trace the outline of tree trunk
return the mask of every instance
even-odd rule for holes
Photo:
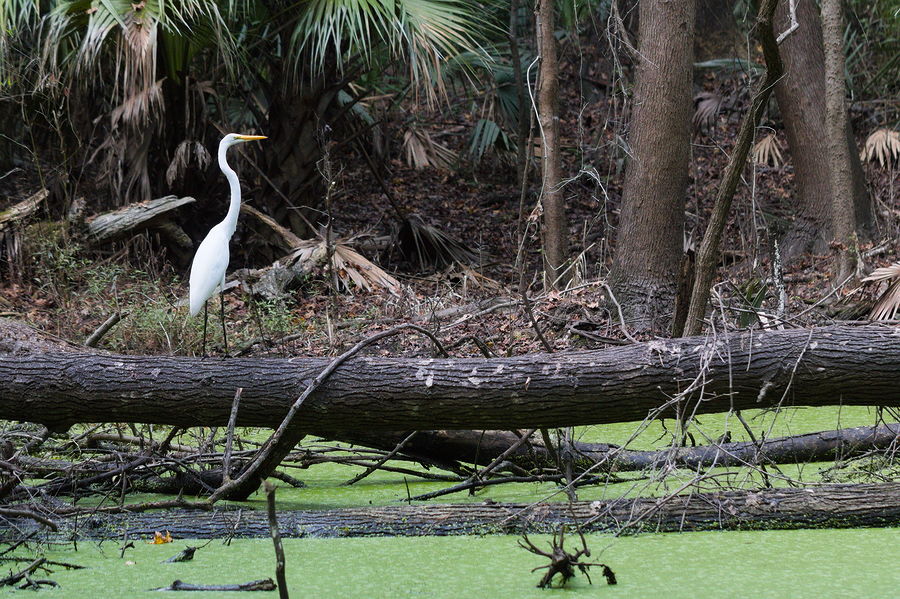
[[[785,75],[776,86],[775,93],[784,124],[793,166],[797,216],[782,245],[784,258],[789,260],[809,251],[824,253],[833,234],[831,200],[832,196],[829,180],[829,159],[827,145],[822,143],[827,137],[825,131],[825,69],[821,19],[813,0],[796,0],[796,9],[799,27],[782,42],[780,49],[785,68]],[[846,110],[842,116],[853,184],[854,228],[860,239],[868,239],[874,228],[874,213]],[[776,14],[776,32],[789,29],[788,2],[780,2]]]
[[[266,145],[267,171],[279,194],[271,194],[270,212],[278,222],[289,225],[293,232],[302,237],[309,237],[310,231],[299,209],[319,208],[324,193],[325,185],[316,165],[323,155],[324,143],[323,132],[328,126],[326,116],[340,89],[319,77],[307,77],[299,90],[284,90],[285,82],[277,78],[273,81],[266,133],[270,137]]]
[[[561,187],[562,183],[559,142],[558,87],[559,73],[554,24],[555,3],[551,0],[539,0],[536,21],[538,50],[541,56],[538,93],[539,118],[541,126],[542,140],[543,186],[541,201],[543,212],[543,249],[545,280],[545,287],[551,289],[564,288],[569,277],[566,267],[568,256],[568,229],[564,197]]]
[[[684,204],[687,186],[690,133],[693,32],[695,12],[695,0],[672,2],[648,0],[639,4],[639,51],[642,59],[638,65],[629,135],[630,159],[626,170],[614,261],[610,279],[617,302],[626,310],[628,325],[643,329],[663,330],[671,318],[683,245]]]
[[[843,18],[841,0],[823,0],[821,5],[825,64],[825,128],[829,176],[828,181],[831,194],[831,215],[834,241],[839,245],[835,271],[835,283],[839,284],[847,277],[855,273],[857,263],[858,245],[855,233],[855,221],[853,201],[853,180],[850,153],[846,138],[847,107],[845,101],[846,88],[844,72],[845,64],[843,41]]]
[[[583,532],[675,532],[697,530],[785,529],[876,526],[884,527],[900,525],[900,483],[835,485],[807,488],[779,488],[756,491],[729,491],[717,493],[692,493],[664,498],[660,497],[530,504],[518,503],[494,503],[427,505],[400,505],[380,507],[298,511],[280,511],[277,517],[283,538],[447,535],[553,533],[560,524],[579,525]],[[42,533],[49,538],[112,539],[152,537],[156,531],[167,530],[175,538],[269,537],[269,526],[266,512],[251,510],[188,511],[171,509],[159,512],[111,514],[92,513],[89,518],[74,516],[53,518],[59,526],[59,531]],[[41,526],[32,520],[7,517],[0,520],[0,529],[5,537],[25,534]]]
[[[451,429],[547,428],[642,420],[648,416],[674,418],[677,411],[697,414],[779,406],[867,405],[900,406],[900,338],[893,328],[873,325],[753,332],[714,339],[704,337],[658,340],[604,350],[485,359],[354,358],[345,363],[306,401],[295,423],[300,430],[329,437],[340,431],[385,431]],[[267,359],[223,359],[54,352],[0,356],[0,419],[35,421],[59,430],[80,422],[140,422],[187,427],[226,425],[236,388],[244,388],[237,425],[275,427],[308,384],[331,362],[327,358]]]

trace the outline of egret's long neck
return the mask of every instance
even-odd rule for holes
[[[223,222],[227,225],[230,236],[235,232],[240,209],[241,197],[241,191],[238,177],[234,170],[228,165],[226,156],[228,145],[221,143],[218,152],[218,160],[220,168],[228,181],[230,190],[230,203],[228,212]]]

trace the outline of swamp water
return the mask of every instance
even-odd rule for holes
[[[564,589],[536,589],[541,573],[529,571],[543,560],[518,548],[514,536],[339,539],[285,539],[288,586],[292,597],[312,599],[467,598],[477,599],[587,597],[667,599],[690,598],[887,598],[900,596],[900,529],[822,530],[648,534],[617,539],[601,534],[587,535],[594,559],[611,565],[620,583],[608,587],[599,568],[592,568],[592,586],[580,574]],[[148,589],[167,586],[177,579],[194,584],[240,583],[274,576],[274,557],[271,539],[235,540],[228,546],[217,540],[197,552],[192,563],[160,564],[187,545],[199,545],[206,541],[179,540],[162,546],[139,543],[120,560],[117,543],[79,544],[79,551],[48,552],[46,557],[81,564],[89,568],[75,571],[56,570],[50,577],[61,585],[59,589],[43,591],[38,596],[92,598],[161,597]],[[248,595],[232,592],[188,593],[192,597],[232,597]],[[538,535],[532,538],[539,546],[547,545],[548,536]],[[249,594],[249,597],[276,597],[278,592]]]
[[[900,597],[900,529],[874,529],[668,533],[616,538],[608,534],[587,535],[593,561],[607,563],[615,572],[620,584],[608,587],[599,568],[592,568],[593,586],[580,574],[563,590],[534,588],[543,572],[529,572],[547,561],[518,547],[514,536],[327,539],[285,539],[288,584],[293,597],[386,599],[395,597],[452,598],[604,597],[653,598],[865,598]],[[54,579],[61,587],[40,592],[53,597],[103,598],[161,597],[149,589],[167,586],[177,579],[191,584],[236,584],[274,576],[274,555],[271,539],[234,540],[227,546],[218,538],[196,552],[192,562],[169,564],[160,563],[189,546],[202,546],[207,540],[178,539],[173,543],[151,546],[146,539],[133,539],[135,546],[120,557],[120,542],[80,542],[77,549],[48,547],[39,555],[87,567],[72,571],[53,566],[53,573],[36,577]],[[413,495],[445,487],[445,483],[416,481],[398,474],[378,472],[350,487],[342,484],[361,469],[328,464],[286,471],[308,484],[305,489],[291,489],[280,483],[277,509],[316,509],[393,504]],[[745,412],[744,416],[757,436],[773,437],[843,427],[870,425],[875,421],[874,409],[788,409],[777,414]],[[529,501],[564,499],[552,484],[514,484],[491,487],[471,497],[463,493],[440,498],[436,502]],[[676,488],[697,473],[684,472],[658,484],[638,480],[578,490],[580,499],[607,499],[620,496],[661,494]],[[746,440],[746,434],[733,416],[702,416],[694,430],[700,444],[730,429],[734,440]],[[624,443],[632,436],[636,423],[577,429],[578,440]],[[781,466],[781,474],[809,482],[821,479],[833,463]],[[628,445],[640,449],[665,446],[666,429],[654,422]],[[759,486],[758,474],[737,469],[716,479],[752,489]],[[191,597],[234,597],[243,595],[230,592],[200,592]],[[542,548],[548,548],[549,536],[536,534],[532,539]],[[264,509],[264,500],[258,495],[244,507]],[[577,547],[577,538],[569,535],[565,546],[572,551]],[[780,474],[772,476],[773,484],[786,484]],[[4,571],[18,571],[15,564],[3,564]],[[277,597],[276,591],[251,597]],[[30,557],[36,554],[20,551],[16,554]],[[26,593],[6,588],[2,593]]]

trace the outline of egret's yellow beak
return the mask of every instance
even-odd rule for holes
[[[246,141],[260,140],[267,139],[267,136],[253,135],[236,135],[235,138]]]

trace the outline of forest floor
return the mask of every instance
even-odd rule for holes
[[[538,239],[531,213],[540,190],[533,175],[526,205],[525,267],[517,270],[520,189],[512,156],[493,153],[452,172],[434,168],[412,169],[398,157],[390,161],[385,182],[406,212],[417,215],[478,253],[478,263],[423,273],[393,252],[367,256],[402,281],[402,290],[396,295],[383,290],[333,291],[322,271],[282,301],[260,301],[234,289],[225,295],[231,349],[258,355],[335,355],[369,334],[411,319],[433,330],[455,355],[517,355],[539,351],[596,348],[625,339],[602,282],[610,265],[621,198],[623,153],[617,140],[621,127],[618,100],[599,89],[563,94],[561,110],[569,229],[570,254],[577,257],[573,282],[568,291],[543,293]],[[182,301],[187,292],[188,265],[167,260],[157,238],[142,233],[135,238],[87,253],[68,241],[30,243],[31,252],[18,273],[7,264],[0,285],[0,311],[65,338],[82,341],[115,311],[129,313],[100,347],[132,353],[200,353],[200,324],[187,321]],[[781,129],[775,128],[784,156],[782,164],[748,167],[734,203],[723,243],[723,259],[714,296],[721,325],[741,327],[760,323],[756,313],[771,314],[778,299],[772,276],[770,238],[789,223],[789,208],[794,193],[789,153]],[[720,115],[712,127],[694,134],[687,206],[686,246],[698,247],[739,124],[743,77],[718,80],[710,73],[695,88],[734,94],[738,111]],[[790,327],[863,317],[879,286],[850,284],[833,293],[832,254],[808,255],[784,265],[788,301],[785,315]],[[338,175],[331,210],[335,235],[344,238],[365,233],[384,235],[398,230],[398,219],[364,162],[352,154],[333,156]],[[866,173],[879,217],[879,236],[861,246],[867,270],[896,261],[900,252],[900,204],[896,171],[868,164]],[[478,105],[458,103],[453,110],[418,114],[432,136],[463,154],[469,129],[479,119]],[[232,266],[266,266],[247,256],[243,246],[261,233],[246,215],[232,243]],[[409,336],[387,340],[378,347],[384,354],[409,355],[430,351],[427,339]],[[8,178],[17,191],[8,195],[10,205],[40,188],[36,172],[22,172]],[[211,306],[213,348],[219,352],[218,306]],[[501,308],[467,310],[463,307],[494,298]],[[530,290],[530,310],[521,302],[520,276]],[[581,89],[571,69],[561,90]],[[602,84],[603,74],[588,72],[586,79]],[[246,198],[251,204],[265,189]],[[811,311],[806,308],[828,298]]]

